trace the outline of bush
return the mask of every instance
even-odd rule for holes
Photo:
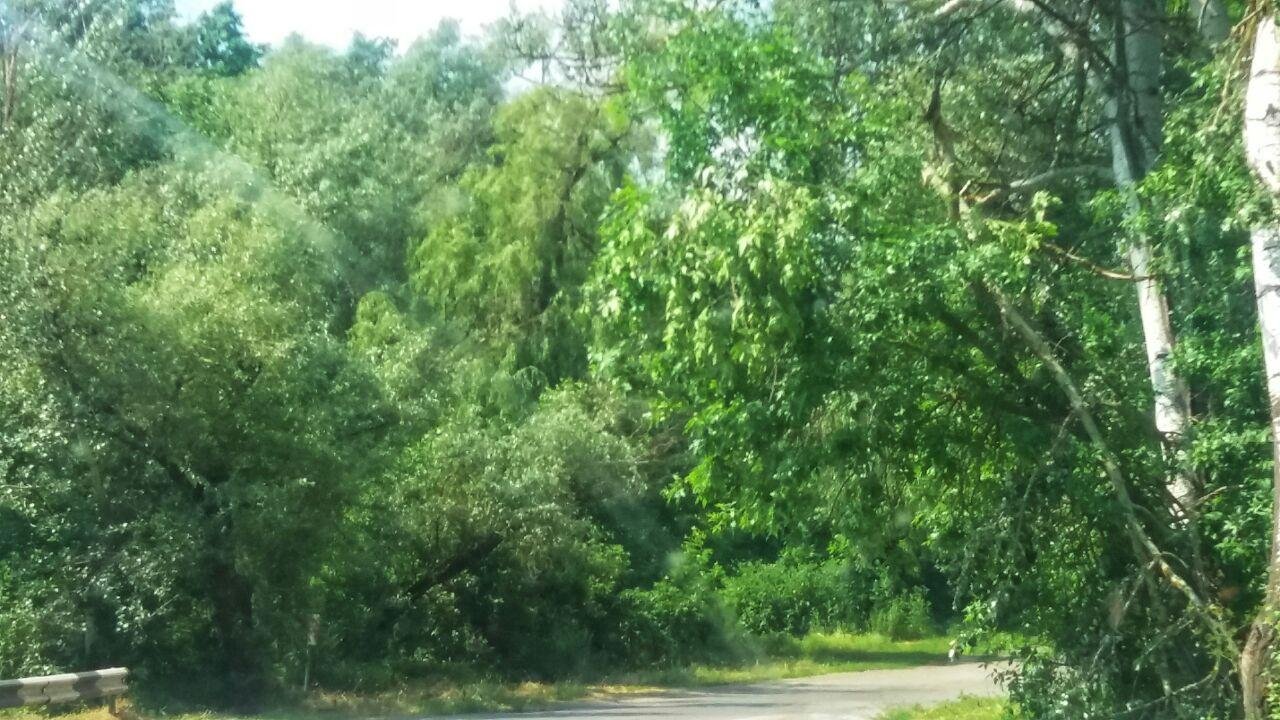
[[[845,564],[834,561],[821,563],[780,561],[776,563],[751,563],[740,566],[737,575],[725,578],[721,595],[726,605],[733,610],[743,628],[754,634],[785,633],[798,636],[815,629],[856,629],[866,621],[869,584],[862,583]]]
[[[917,589],[906,594],[891,598],[878,605],[871,615],[870,630],[895,640],[909,640],[922,638],[930,634],[934,629],[929,606],[922,591]]]
[[[664,579],[649,589],[630,589],[620,594],[618,613],[619,618],[618,647],[614,652],[620,665],[661,666],[680,665],[727,656],[734,645],[730,626],[713,592],[708,588]]]

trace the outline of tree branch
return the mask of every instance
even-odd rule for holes
[[[1100,165],[1085,165],[1052,169],[1026,178],[1010,181],[1000,188],[993,190],[977,200],[977,206],[983,206],[1001,200],[1012,195],[1032,193],[1063,180],[1074,179],[1097,179],[1110,181],[1115,178],[1111,168]]]
[[[1083,266],[1096,274],[1108,279],[1126,281],[1135,281],[1148,278],[1140,278],[1130,273],[1125,273],[1107,268],[1088,259],[1073,253],[1065,248],[1050,242],[1042,241],[1041,245],[1052,252]]]
[[[1109,480],[1123,516],[1125,528],[1135,545],[1148,555],[1148,559],[1172,587],[1186,598],[1190,605],[1199,611],[1218,642],[1222,643],[1223,654],[1234,661],[1237,650],[1233,631],[1214,615],[1218,612],[1167,562],[1165,554],[1154,542],[1138,520],[1136,508],[1116,455],[1110,447],[1073,379],[1057,359],[1051,347],[1044,338],[998,288],[990,287],[1003,315],[1050,371],[1101,457],[1106,475]]]
[[[427,571],[403,591],[404,603],[386,606],[381,617],[376,623],[374,633],[375,637],[382,637],[431,589],[449,582],[468,570],[478,565],[490,556],[501,544],[504,539],[496,535],[491,535],[481,540],[452,558],[444,564]]]

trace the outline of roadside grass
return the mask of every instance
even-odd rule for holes
[[[628,673],[615,678],[625,685],[681,687],[750,683],[808,676],[827,673],[913,667],[946,661],[950,639],[942,635],[915,640],[896,641],[877,634],[813,633],[802,638],[776,637],[760,639],[749,660],[730,663],[698,664],[676,668]]]
[[[896,709],[882,715],[878,720],[1004,720],[1008,715],[1009,706],[1006,700],[998,698],[979,698],[967,697],[959,700],[929,707],[919,707]]]
[[[549,683],[531,682],[515,683],[481,679],[446,679],[409,682],[394,690],[367,693],[315,691],[294,701],[267,708],[258,716],[264,720],[347,720],[353,718],[399,718],[479,712],[495,712],[539,709],[564,701],[660,692],[664,689],[761,682],[829,673],[904,668],[945,662],[951,638],[938,636],[899,642],[877,634],[813,633],[802,638],[774,637],[757,639],[743,654],[744,660],[610,674],[600,678]],[[0,710],[0,720],[115,720],[103,707],[65,710],[33,709]],[[233,720],[235,716],[212,712],[188,713],[150,707],[139,709],[122,704],[124,719],[161,718],[168,720]]]
[[[395,690],[365,693],[317,691],[293,699],[273,702],[251,716],[257,720],[364,720],[370,718],[407,718],[487,712],[514,712],[544,708],[559,702],[640,691],[629,687],[608,688],[574,682],[541,683],[535,682],[511,683],[487,680],[442,680],[435,681],[412,681]],[[0,711],[0,720],[243,720],[244,715],[226,712],[178,710],[161,706],[136,706],[126,702],[120,703],[118,715],[113,717],[104,706],[94,705],[78,708],[26,708]]]

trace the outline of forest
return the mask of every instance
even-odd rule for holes
[[[127,664],[144,701],[247,710],[297,684],[356,692],[462,670],[515,681],[578,678],[610,670],[671,667],[733,656],[749,638],[843,629],[910,638],[944,630],[966,649],[1006,639],[1009,714],[1025,718],[1280,718],[1280,511],[1274,479],[1280,418],[1280,3],[1250,0],[567,0],[561,13],[513,14],[476,36],[447,21],[408,46],[361,35],[342,51],[294,37],[272,47],[252,43],[230,2],[189,20],[168,0],[0,0],[0,678]]]

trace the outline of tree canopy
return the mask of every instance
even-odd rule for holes
[[[514,678],[544,678],[716,657],[742,633],[799,632],[818,626],[866,627],[889,609],[915,608],[968,643],[1014,637],[1009,692],[1026,718],[1263,718],[1271,705],[1280,587],[1272,432],[1280,412],[1280,308],[1269,305],[1280,255],[1274,206],[1280,49],[1270,2],[1127,0],[572,0],[556,15],[512,16],[474,39],[447,22],[408,47],[362,36],[340,51],[294,37],[273,48],[251,43],[231,2],[183,23],[170,0],[0,0],[0,676],[127,663],[145,695],[249,706],[307,674],[324,688],[370,688],[463,666]],[[192,668],[213,669],[216,684],[184,685]]]

